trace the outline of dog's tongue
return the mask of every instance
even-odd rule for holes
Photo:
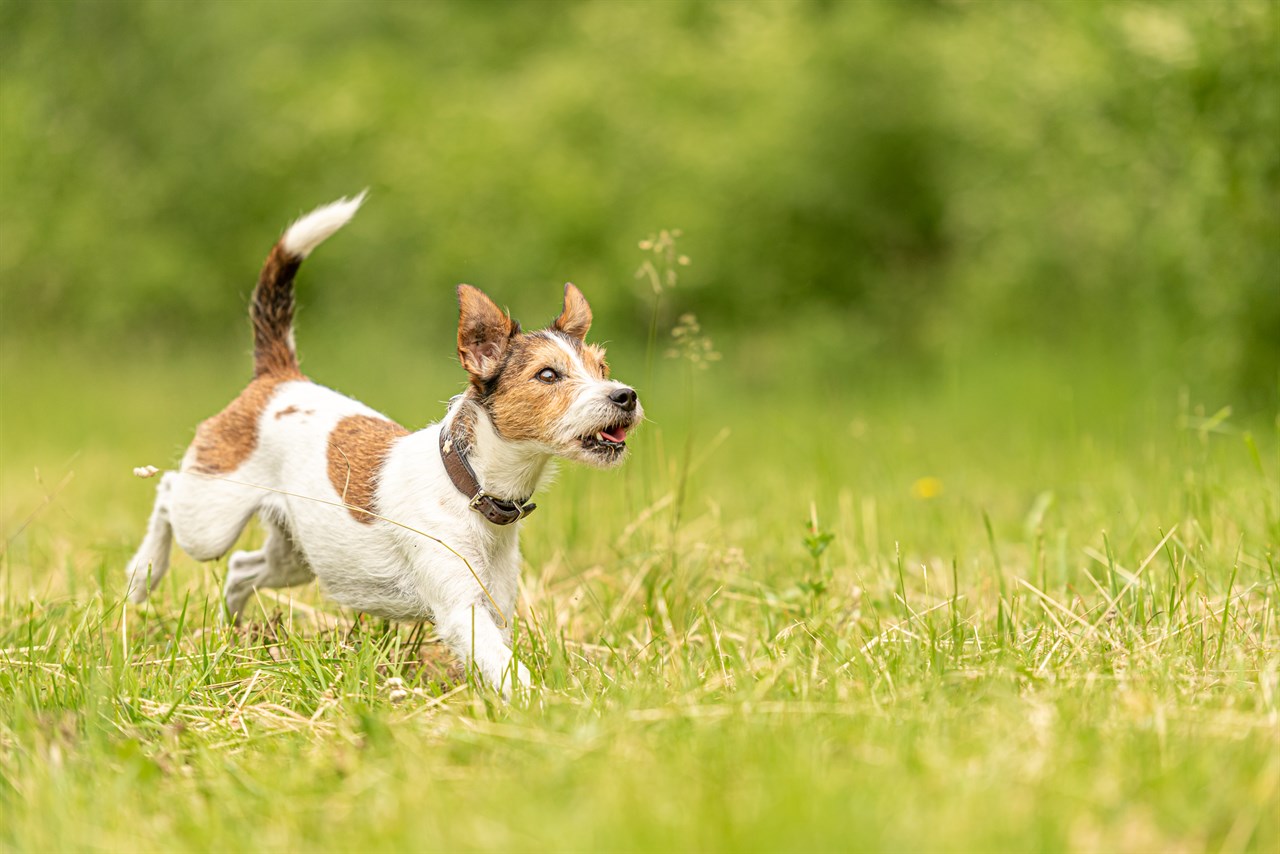
[[[607,430],[601,431],[602,436],[610,441],[618,443],[624,442],[627,434],[627,429],[624,425]]]

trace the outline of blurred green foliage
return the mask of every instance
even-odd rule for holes
[[[394,336],[445,335],[454,320],[451,285],[465,280],[486,288],[531,323],[554,314],[561,281],[580,283],[615,337],[644,338],[653,296],[632,274],[640,261],[635,241],[664,227],[679,227],[693,264],[663,311],[694,311],[713,336],[779,327],[819,363],[848,367],[894,357],[934,365],[964,352],[1034,339],[1065,353],[1096,346],[1244,398],[1275,401],[1280,337],[1280,11],[1268,0],[1137,3],[823,2],[207,3],[0,2],[0,269],[5,336],[56,335],[61,342],[160,341],[243,333],[244,299],[272,237],[296,213],[369,185],[372,202],[338,247],[319,254],[303,277],[304,324],[335,326],[363,316]]]

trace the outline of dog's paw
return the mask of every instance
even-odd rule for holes
[[[149,595],[151,587],[151,563],[140,557],[135,556],[126,567],[127,589],[127,600],[136,605],[145,603]]]
[[[128,601],[135,605],[144,605],[149,596],[149,591],[145,583],[136,584],[131,581],[129,584],[126,596]]]
[[[532,684],[531,673],[526,667],[513,657],[510,665],[504,672],[500,690],[504,700],[510,701],[513,696],[515,683],[520,685],[520,693],[525,694],[531,689]]]

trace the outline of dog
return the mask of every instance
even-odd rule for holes
[[[465,391],[452,399],[443,420],[413,433],[359,402],[311,381],[301,373],[293,333],[293,281],[301,263],[318,245],[350,221],[365,199],[363,193],[316,209],[291,224],[267,256],[249,305],[254,337],[254,377],[242,393],[218,414],[200,424],[178,470],[163,473],[144,540],[128,564],[128,597],[139,605],[166,575],[173,541],[192,558],[207,562],[227,553],[255,513],[268,533],[262,549],[231,554],[224,587],[226,613],[237,622],[253,591],[318,581],[328,596],[351,609],[399,621],[432,621],[440,637],[487,682],[509,697],[514,683],[530,686],[530,674],[509,647],[520,563],[518,536],[521,520],[535,508],[530,499],[561,458],[609,469],[626,456],[626,438],[645,416],[634,388],[611,379],[604,350],[585,341],[593,316],[587,301],[575,285],[565,285],[561,313],[548,328],[527,332],[479,289],[459,284],[457,353],[470,381]]]

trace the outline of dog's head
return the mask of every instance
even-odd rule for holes
[[[625,454],[627,433],[643,419],[643,410],[633,389],[610,378],[604,350],[584,342],[593,317],[589,305],[578,288],[566,283],[562,313],[548,328],[527,333],[478,288],[459,285],[460,318],[458,333],[458,353],[478,399],[488,413],[499,435],[508,440],[533,442],[554,455],[603,467],[619,464]]]

